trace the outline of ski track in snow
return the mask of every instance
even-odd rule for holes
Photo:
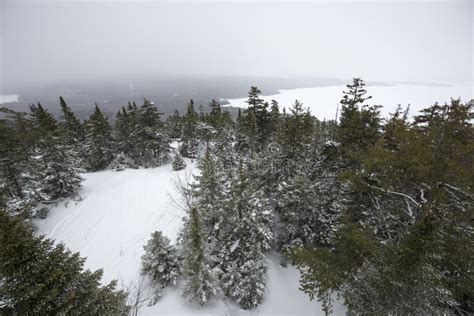
[[[119,280],[119,286],[137,283],[140,276],[141,257],[144,252],[143,248],[153,231],[160,230],[174,242],[182,225],[183,211],[175,203],[179,198],[175,183],[177,177],[189,181],[189,174],[196,172],[195,163],[187,159],[187,169],[177,172],[172,171],[171,165],[150,169],[130,169],[118,172],[112,170],[84,174],[84,181],[79,194],[83,200],[63,202],[52,208],[46,220],[35,220],[39,234],[63,243],[72,251],[79,251],[81,255],[87,257],[85,267],[92,270],[104,268],[103,284],[115,279]],[[238,305],[227,299],[216,299],[203,308],[189,303],[182,298],[179,286],[166,289],[161,300],[155,306],[143,306],[140,311],[140,315],[302,315],[325,315],[318,302],[309,300],[308,296],[299,290],[299,272],[293,267],[282,268],[278,254],[268,254],[268,292],[260,306],[250,311],[241,310]],[[345,315],[345,308],[340,304],[336,304],[335,315]]]

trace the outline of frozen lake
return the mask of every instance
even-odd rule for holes
[[[415,115],[419,110],[429,106],[437,102],[441,103],[450,102],[450,98],[456,98],[460,97],[464,102],[473,99],[473,82],[463,82],[454,84],[438,85],[412,84],[397,84],[382,86],[375,86],[367,85],[366,89],[373,98],[367,103],[383,105],[381,110],[383,117],[393,112],[398,104],[405,106],[410,105],[410,114]],[[339,86],[304,88],[285,90],[280,90],[279,94],[262,97],[267,101],[275,100],[279,102],[280,106],[288,108],[297,100],[301,101],[305,107],[310,109],[311,113],[320,119],[332,119],[335,117],[338,104],[343,95],[342,91],[347,90],[346,86]],[[247,108],[246,98],[228,100],[232,106]]]
[[[1,95],[0,93],[0,104],[6,103],[9,102],[17,102],[19,97],[20,96],[16,94],[6,95]]]

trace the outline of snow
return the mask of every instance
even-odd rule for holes
[[[474,98],[473,90],[474,82],[457,82],[459,83],[431,85],[425,84],[394,84],[382,86],[376,86],[366,85],[366,89],[373,98],[367,103],[372,104],[383,105],[381,112],[384,117],[393,112],[398,104],[405,106],[410,105],[410,115],[416,115],[418,111],[431,105],[437,102],[441,103],[450,102],[451,97],[456,98],[460,97],[462,101],[466,102]],[[272,95],[263,97],[264,100],[270,102],[272,99],[278,101],[281,107],[286,107],[287,111],[297,99],[302,102],[304,107],[309,107],[312,114],[321,119],[333,119],[335,118],[338,105],[343,95],[342,91],[347,91],[346,86],[336,86],[305,88],[286,90],[280,90],[279,94]],[[231,106],[247,108],[246,98],[228,100]]]
[[[103,283],[118,279],[120,285],[126,286],[139,283],[141,257],[144,252],[143,248],[153,231],[160,230],[174,243],[181,227],[184,211],[174,202],[179,200],[179,194],[175,188],[178,177],[184,181],[190,181],[192,172],[196,171],[196,162],[186,159],[187,168],[179,172],[173,171],[171,165],[150,169],[129,169],[119,172],[110,170],[83,174],[85,179],[80,192],[81,200],[63,202],[52,208],[47,218],[35,222],[38,228],[38,233],[62,242],[73,251],[79,251],[81,255],[87,257],[85,265],[92,270],[104,268]],[[160,301],[155,306],[143,306],[139,313],[143,315],[194,315],[198,314],[217,315],[325,315],[317,301],[309,301],[309,297],[298,289],[299,272],[293,267],[282,268],[277,254],[270,254],[267,259],[269,269],[268,292],[262,304],[254,310],[244,311],[237,305],[227,299],[216,299],[203,308],[189,303],[181,297],[181,290],[178,286],[166,289]],[[342,305],[338,304],[334,315],[342,315],[346,312]]]
[[[0,93],[0,104],[6,103],[9,102],[18,102],[19,95],[17,94],[5,95],[1,95]]]

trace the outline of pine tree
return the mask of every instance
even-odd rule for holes
[[[284,129],[282,134],[280,134],[280,140],[286,153],[286,157],[291,159],[299,157],[301,158],[310,142],[314,130],[312,118],[311,114],[307,111],[305,113],[302,103],[297,100],[290,109],[291,113],[287,118],[283,126]]]
[[[196,158],[198,153],[198,147],[199,143],[197,137],[197,133],[199,118],[197,114],[194,109],[194,103],[192,99],[188,106],[186,115],[183,120],[182,143],[180,150],[181,154],[185,157],[192,158]]]
[[[80,257],[78,253],[72,253],[61,244],[57,245],[51,240],[35,236],[32,231],[20,220],[7,215],[4,211],[0,211],[0,267],[0,276],[1,280],[0,293],[2,300],[0,310],[1,314],[33,314],[46,315],[67,314],[98,315],[126,315],[128,311],[125,301],[125,293],[116,290],[116,282],[114,281],[105,286],[100,285],[102,270],[92,272],[83,268],[85,259]]]
[[[144,103],[140,108],[138,112],[138,124],[136,125],[139,150],[143,166],[153,166],[160,165],[164,159],[166,159],[169,152],[170,151],[168,135],[164,132],[163,124],[160,119],[161,112],[160,114],[154,104],[145,98]]]
[[[183,264],[182,269],[185,280],[185,284],[183,288],[183,297],[190,301],[204,306],[213,296],[217,295],[218,291],[213,271],[209,268],[210,260],[206,240],[207,238],[202,226],[200,215],[196,207],[192,207],[189,212],[189,216],[185,222],[182,234],[182,250]]]
[[[172,163],[172,167],[174,171],[178,171],[182,170],[186,168],[186,164],[185,162],[179,153],[177,153]]]
[[[365,88],[365,84],[361,78],[353,78],[353,85],[347,85],[349,91],[345,92],[341,101],[342,107],[338,132],[338,141],[342,144],[343,148],[348,148],[348,150],[356,150],[363,149],[375,143],[378,139],[380,126],[380,114],[379,110],[380,106],[370,106],[364,103],[372,97],[366,96],[367,92]]]
[[[145,253],[142,257],[142,271],[150,277],[155,287],[155,303],[161,296],[162,289],[170,285],[176,285],[180,272],[177,250],[170,244],[170,240],[159,231],[152,232],[151,238],[144,247]]]
[[[110,126],[107,118],[102,113],[96,103],[94,112],[90,117],[86,124],[87,137],[85,147],[88,169],[92,171],[100,170],[106,168],[113,158],[112,147],[111,127]]]
[[[272,139],[276,139],[277,131],[279,130],[281,122],[281,115],[279,109],[279,105],[277,101],[273,100],[271,100],[271,105],[269,117],[269,133]]]
[[[73,195],[79,189],[82,179],[79,174],[82,170],[76,167],[73,157],[70,156],[66,146],[59,143],[43,141],[35,152],[32,158],[36,169],[38,180],[42,182],[41,197],[43,201],[50,201]]]
[[[209,114],[209,122],[212,127],[216,130],[218,134],[221,133],[223,126],[223,116],[222,118],[223,113],[222,112],[220,103],[218,102],[214,99],[212,99],[210,105],[211,110]]]
[[[474,280],[469,273],[474,255],[472,223],[469,219],[474,208],[474,198],[471,166],[474,149],[472,145],[474,137],[471,121],[471,105],[464,105],[455,99],[448,105],[435,105],[422,111],[410,125],[399,109],[388,121],[382,130],[386,133],[374,143],[365,143],[364,147],[344,148],[344,154],[351,158],[351,168],[343,167],[338,179],[349,184],[348,204],[341,217],[340,225],[330,246],[320,247],[309,246],[298,248],[293,256],[302,273],[301,286],[305,293],[329,303],[332,291],[338,291],[344,298],[349,310],[356,314],[375,314],[381,311],[390,314],[468,314],[474,311],[474,291],[470,285]]]
[[[82,142],[85,138],[85,132],[79,120],[75,115],[70,107],[66,103],[62,96],[60,96],[60,105],[62,114],[60,117],[60,125],[61,133],[66,140],[66,143],[70,145],[77,145],[78,142]]]
[[[38,138],[50,138],[56,135],[58,129],[58,125],[56,120],[52,114],[48,111],[42,107],[42,105],[38,102],[36,106],[31,104],[30,109],[30,115],[32,123],[38,135]]]
[[[231,198],[227,203],[225,212],[222,218],[221,231],[216,247],[217,251],[219,278],[224,294],[236,300],[243,309],[252,309],[261,303],[266,289],[266,266],[264,253],[270,249],[270,245],[273,237],[271,212],[262,193],[251,186],[242,169],[231,187]]]
[[[166,122],[168,132],[170,137],[174,139],[180,138],[182,133],[183,118],[180,115],[179,111],[175,110],[172,116],[169,116]]]
[[[268,110],[269,105],[260,98],[261,92],[256,86],[252,86],[248,94],[248,108],[244,111],[245,117],[244,115],[245,132],[249,139],[250,143],[250,148],[255,151],[261,149],[267,141],[270,135],[270,116]]]
[[[196,183],[194,186],[194,194],[196,206],[200,209],[203,223],[209,238],[216,239],[219,237],[220,224],[222,223],[224,215],[222,214],[223,202],[224,198],[226,181],[217,163],[216,158],[212,154],[210,148],[208,147],[204,155],[199,161],[198,165],[200,172],[199,176],[195,176]]]

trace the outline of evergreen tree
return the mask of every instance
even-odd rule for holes
[[[261,92],[256,86],[252,86],[248,94],[248,108],[244,112],[245,115],[244,120],[245,132],[249,139],[250,143],[250,148],[253,150],[257,150],[261,149],[268,139],[270,135],[270,116],[268,110],[269,105],[260,98]]]
[[[188,106],[186,115],[183,120],[182,142],[180,150],[181,154],[185,157],[192,158],[196,158],[198,153],[198,147],[199,143],[197,137],[197,132],[199,120],[198,114],[194,111],[194,103],[192,99]]]
[[[178,171],[182,170],[186,168],[186,164],[185,162],[179,153],[177,153],[172,163],[172,167],[174,171]]]
[[[279,105],[277,101],[273,100],[271,100],[271,104],[269,118],[269,133],[271,136],[271,138],[275,139],[281,123],[281,115],[279,109]]]
[[[441,105],[437,104],[421,112],[411,126],[398,110],[388,121],[384,128],[385,134],[374,144],[366,144],[367,148],[357,148],[357,156],[345,149],[345,155],[349,154],[356,168],[345,168],[339,179],[349,183],[348,206],[341,217],[340,226],[330,247],[309,246],[298,248],[294,257],[302,273],[302,289],[312,297],[317,297],[329,304],[331,291],[338,291],[343,296],[350,311],[356,314],[374,314],[382,311],[389,314],[468,314],[473,312],[474,292],[470,285],[473,280],[469,272],[472,266],[473,251],[472,224],[469,219],[474,208],[474,200],[471,165],[474,149],[472,142],[474,135],[470,121],[472,105],[453,100],[450,104]],[[355,217],[354,210],[361,210]]]
[[[55,245],[53,241],[42,237],[38,237],[18,219],[9,216],[4,211],[0,211],[0,267],[0,296],[3,300],[0,309],[1,314],[38,314],[42,315],[71,314],[94,315],[126,315],[128,311],[125,301],[125,293],[116,290],[116,282],[114,281],[105,286],[100,285],[102,270],[92,272],[83,268],[85,259],[80,257],[78,253],[72,253],[61,244]]]
[[[226,186],[226,180],[219,167],[216,158],[212,154],[209,146],[206,150],[205,154],[199,161],[198,165],[200,172],[199,176],[195,176],[196,183],[193,188],[196,206],[200,209],[203,223],[209,238],[212,240],[219,238],[220,225],[223,220],[224,214],[222,213],[225,196]]]
[[[58,124],[56,120],[52,114],[48,111],[42,107],[42,105],[38,102],[36,106],[34,105],[30,105],[30,113],[31,121],[35,130],[37,131],[38,138],[50,138],[56,135],[58,128]]]
[[[26,218],[30,218],[36,215],[39,210],[38,205],[40,199],[39,192],[42,187],[41,179],[36,178],[36,169],[31,162],[31,151],[36,146],[38,135],[26,113],[19,113],[2,108],[1,111],[5,114],[4,118],[0,120],[0,207],[4,207],[10,214],[19,215]]]
[[[285,120],[283,133],[280,136],[283,147],[287,158],[291,159],[295,157],[302,157],[306,148],[310,142],[314,130],[312,118],[309,112],[304,111],[302,103],[296,100],[294,104],[290,110],[291,114]]]
[[[364,103],[372,97],[366,96],[367,92],[365,88],[365,84],[361,78],[353,78],[353,85],[347,85],[348,91],[344,91],[344,95],[341,101],[342,107],[338,132],[338,141],[342,144],[343,148],[348,148],[348,150],[355,150],[367,148],[367,146],[373,145],[378,140],[380,125],[380,115],[379,110],[380,106],[370,106]]]
[[[32,158],[34,167],[35,165],[38,179],[42,184],[42,188],[40,194],[42,200],[47,201],[55,200],[59,198],[71,196],[79,189],[82,179],[79,174],[82,170],[76,167],[73,157],[72,158],[67,150],[66,145],[62,145],[54,142],[50,142],[42,141],[40,145],[35,152]]]
[[[214,99],[212,99],[210,105],[211,110],[209,114],[209,122],[212,127],[216,130],[218,134],[222,132],[223,124],[223,112],[222,112],[220,103],[218,102]]]
[[[232,185],[231,192],[231,198],[227,204],[225,212],[222,217],[221,232],[216,246],[218,262],[219,279],[225,295],[235,299],[243,309],[250,309],[259,305],[263,299],[266,288],[266,273],[265,252],[269,250],[273,236],[272,231],[272,222],[271,213],[266,200],[260,191],[251,186],[242,169]]]
[[[218,293],[213,272],[209,267],[210,261],[206,240],[207,238],[202,226],[200,215],[196,207],[192,207],[189,213],[189,216],[185,222],[182,233],[182,250],[183,264],[182,269],[185,280],[185,284],[183,288],[183,297],[192,302],[204,305],[214,296]]]
[[[85,132],[79,120],[75,115],[70,107],[66,103],[62,96],[60,96],[60,105],[62,114],[60,117],[60,127],[62,136],[66,139],[66,143],[70,145],[76,145],[80,142],[84,141],[85,137]]]
[[[111,129],[107,117],[104,116],[96,104],[94,112],[90,117],[86,124],[87,140],[86,138],[85,149],[88,169],[92,171],[100,170],[106,168],[113,158],[112,147]]]
[[[136,125],[139,150],[143,165],[148,166],[148,165],[152,166],[161,164],[164,159],[166,159],[169,152],[170,151],[168,135],[164,132],[163,124],[160,119],[161,113],[158,113],[155,105],[145,98],[144,103],[140,108],[138,112],[138,124]]]
[[[183,119],[180,115],[179,111],[175,110],[172,116],[169,116],[166,122],[168,132],[170,137],[174,139],[180,138],[181,136],[182,131]]]
[[[170,285],[175,285],[180,274],[180,270],[179,265],[177,251],[174,247],[170,245],[170,240],[159,231],[152,232],[151,238],[144,247],[145,253],[142,257],[142,271],[150,277],[155,287],[155,303],[161,296],[162,289]]]

